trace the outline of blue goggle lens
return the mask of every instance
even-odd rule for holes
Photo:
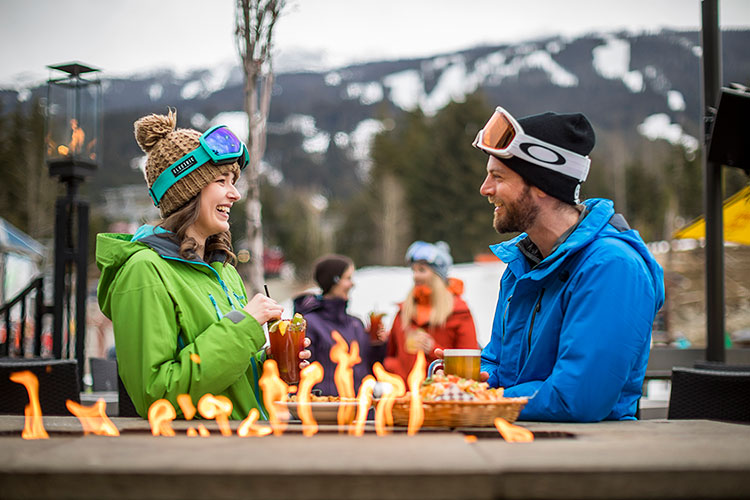
[[[227,127],[222,127],[216,129],[206,136],[204,136],[204,141],[211,149],[215,154],[220,156],[227,155],[235,155],[240,153],[242,149],[242,143]]]

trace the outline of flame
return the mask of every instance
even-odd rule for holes
[[[424,352],[420,350],[417,354],[417,358],[407,380],[411,396],[408,427],[407,434],[411,436],[416,434],[424,421],[424,412],[420,395],[420,387],[426,376],[425,370],[426,368],[426,362]]]
[[[190,360],[197,364],[199,364],[201,363],[201,359],[199,355],[195,353],[191,353],[190,356]]]
[[[334,375],[334,379],[338,394],[342,398],[354,398],[355,396],[352,367],[360,362],[359,351],[359,346],[357,341],[352,341],[350,352],[349,346],[340,333],[334,330],[331,333],[333,339],[336,343],[330,348],[330,359],[337,364]]]
[[[263,373],[259,380],[259,384],[262,390],[264,404],[269,414],[269,421],[275,435],[279,436],[283,433],[286,427],[286,422],[282,421],[274,403],[277,401],[286,402],[288,397],[288,390],[289,386],[280,378],[277,364],[275,360],[269,359],[264,362],[263,369]]]
[[[352,367],[362,361],[359,355],[359,346],[357,341],[352,341],[351,348],[343,338],[340,333],[334,330],[331,333],[333,339],[336,343],[331,347],[329,356],[331,360],[337,364],[334,374],[334,380],[339,396],[342,401],[355,398],[353,371]],[[340,405],[338,411],[337,417],[339,428],[342,429],[347,423],[352,421],[355,409],[348,405]]]
[[[373,372],[379,382],[389,383],[393,388],[391,392],[383,395],[377,405],[375,413],[375,427],[377,435],[382,436],[387,434],[386,426],[393,426],[392,408],[393,408],[396,398],[402,397],[406,392],[405,383],[401,377],[386,370],[380,362],[376,362],[373,366]]]
[[[196,413],[196,409],[189,394],[181,394],[177,396],[177,402],[184,415],[186,420],[192,420]]]
[[[476,435],[465,435],[464,439],[466,443],[474,443],[478,441],[478,439]]]
[[[203,424],[199,424],[198,427],[198,432],[201,438],[202,437],[208,437],[210,436],[210,432],[208,430]]]
[[[508,442],[531,442],[535,439],[533,433],[527,429],[523,427],[511,424],[506,420],[498,416],[494,421],[495,426],[503,438]]]
[[[17,372],[11,373],[10,378],[11,381],[24,385],[28,393],[29,399],[29,404],[24,408],[25,419],[25,423],[22,435],[22,439],[48,439],[49,436],[43,425],[42,415],[38,395],[38,378],[29,370]]]
[[[176,418],[176,412],[172,404],[167,399],[159,399],[150,406],[148,412],[148,418],[152,433],[155,437],[161,435],[170,437],[175,435],[175,432],[169,423]]]
[[[237,435],[241,437],[255,436],[260,437],[268,435],[272,433],[271,427],[265,426],[260,426],[255,424],[259,417],[259,411],[254,408],[250,410],[247,418],[241,422],[237,430]]]
[[[70,119],[71,133],[71,140],[69,144],[70,149],[75,153],[79,152],[84,144],[85,138],[85,133],[83,129],[79,127],[76,119]]]
[[[111,420],[106,416],[106,400],[99,398],[94,405],[86,407],[79,404],[71,400],[66,400],[66,406],[69,411],[80,420],[85,435],[92,433],[96,435],[115,436],[121,435],[118,430]]]
[[[368,412],[372,402],[372,396],[373,390],[376,380],[371,374],[364,377],[359,389],[357,411],[357,415],[353,425],[350,429],[350,434],[357,436],[361,436],[363,435]]]
[[[177,396],[177,402],[186,420],[192,420],[196,413],[196,409],[189,394],[181,394]],[[197,436],[197,432],[195,428],[189,427],[187,430],[187,434],[189,437],[193,437]]]
[[[48,133],[46,138],[48,153],[52,155],[55,151],[62,156],[68,156],[83,153],[87,155],[92,160],[96,159],[96,152],[94,151],[97,141],[95,137],[87,143],[85,142],[86,136],[84,129],[80,127],[76,119],[71,119],[69,123],[70,125],[70,140],[68,144],[64,144],[56,145]]]
[[[222,435],[225,436],[231,436],[232,434],[228,419],[231,414],[233,406],[232,402],[225,395],[214,396],[213,394],[207,393],[202,396],[198,402],[197,408],[200,415],[207,419],[215,419]]]
[[[313,386],[323,380],[324,374],[324,370],[322,366],[319,362],[315,361],[300,371],[300,382],[297,393],[298,409],[298,414],[303,426],[303,434],[306,436],[312,436],[318,432],[318,425],[313,415],[310,405],[310,394]]]

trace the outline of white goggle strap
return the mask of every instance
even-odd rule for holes
[[[526,161],[561,173],[582,182],[586,180],[590,165],[590,159],[567,150],[526,135],[517,133],[515,138],[507,149],[509,153]]]

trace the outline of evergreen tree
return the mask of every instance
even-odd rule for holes
[[[35,238],[50,238],[54,229],[54,200],[59,188],[56,181],[50,178],[44,160],[44,115],[38,99],[34,99],[28,106],[17,106],[12,113],[4,114],[0,111],[0,169],[3,173],[3,181],[0,185],[0,214],[12,224]]]

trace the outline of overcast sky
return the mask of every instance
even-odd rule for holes
[[[575,35],[592,31],[619,29],[639,30],[666,27],[681,29],[699,29],[701,20],[701,0],[305,0],[287,0],[288,8],[276,26],[276,60],[306,51],[317,59],[321,54],[329,65],[384,58],[431,55],[486,44],[521,41],[549,34]],[[76,60],[101,68],[105,75],[118,76],[165,67],[180,71],[220,63],[238,61],[233,34],[235,0],[0,0],[0,85],[15,81],[30,82],[47,79],[46,65]],[[723,29],[750,26],[750,0],[720,0],[720,23]]]

